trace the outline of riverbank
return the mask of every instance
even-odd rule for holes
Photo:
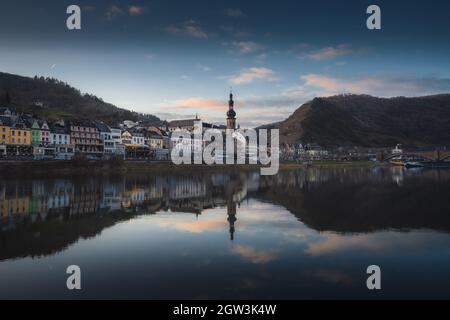
[[[100,175],[120,174],[129,173],[144,173],[148,174],[161,173],[185,173],[208,172],[239,172],[260,171],[261,165],[214,165],[210,166],[206,165],[176,165],[170,162],[127,161],[114,160],[107,161],[73,160],[71,161],[0,161],[0,176],[19,176],[23,177],[32,176],[42,176],[87,175],[91,174]],[[280,162],[280,170],[292,170],[306,168],[327,168],[360,167],[369,167],[377,164],[369,161],[315,161],[310,163],[284,162]]]

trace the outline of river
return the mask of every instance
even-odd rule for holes
[[[29,298],[59,298],[63,299],[96,298],[179,299],[245,299],[384,298],[450,298],[450,170],[405,170],[401,168],[375,167],[371,168],[306,169],[280,172],[277,176],[260,176],[258,172],[157,175],[130,175],[29,179],[0,179],[0,299]],[[68,290],[66,268],[75,264],[81,268],[81,290]],[[381,290],[368,290],[366,268],[375,264],[381,268]]]

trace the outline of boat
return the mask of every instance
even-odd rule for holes
[[[403,150],[399,147],[401,147],[401,144],[397,144],[395,148],[391,151],[392,155],[399,155],[403,154]]]
[[[406,162],[406,161],[403,156],[403,150],[399,147],[402,145],[398,144],[397,144],[395,148],[391,151],[391,154],[397,157],[392,158],[389,162],[391,162],[389,163],[395,166],[404,166]]]
[[[405,163],[405,167],[408,168],[450,168],[450,161],[409,161]]]
[[[390,165],[391,164],[395,166],[405,166],[406,163],[408,163],[404,161],[406,160],[400,159],[394,159],[390,161]]]

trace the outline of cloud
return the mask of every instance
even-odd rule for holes
[[[294,98],[275,96],[273,97],[236,98],[236,105],[238,114],[239,124],[243,127],[249,128],[286,119],[298,105]],[[172,119],[188,118],[198,113],[204,121],[220,124],[225,122],[225,113],[228,109],[227,98],[219,99],[210,99],[198,97],[192,97],[168,102],[158,105],[158,110],[165,110],[165,112],[155,114],[163,119],[174,120]],[[263,108],[265,112],[261,112]]]
[[[244,17],[245,15],[242,11],[241,9],[237,8],[230,8],[224,11],[225,15],[229,17],[236,18]]]
[[[208,218],[205,220],[194,220],[190,219],[186,220],[186,218],[179,216],[174,216],[173,219],[168,219],[158,220],[158,224],[162,227],[168,228],[191,233],[198,234],[209,232],[214,232],[218,231],[227,230],[228,226],[228,222],[220,217]]]
[[[190,98],[177,100],[171,103],[166,104],[162,107],[172,109],[188,109],[186,108],[199,109],[218,110],[222,111],[226,110],[227,106],[227,102],[225,99],[223,100],[208,99],[195,97],[194,98]]]
[[[320,269],[316,271],[312,271],[311,274],[316,277],[325,282],[336,284],[338,284],[349,285],[353,283],[353,279],[351,275],[341,272],[334,270],[322,269]]]
[[[187,20],[189,21],[186,21],[182,24],[178,26],[173,25],[166,28],[166,31],[171,34],[176,35],[180,35],[192,37],[197,38],[204,39],[208,38],[208,34],[204,31],[196,21],[192,20]]]
[[[125,14],[125,11],[118,6],[116,5],[110,5],[107,9],[107,10],[106,14],[108,19],[111,20],[117,17]]]
[[[184,74],[183,73],[180,77],[180,79],[184,80],[188,80],[192,78],[192,76]]]
[[[52,64],[50,67],[50,69],[54,70],[52,69],[56,68],[57,65],[56,64]]]
[[[339,45],[341,46],[333,47],[328,47],[322,48],[318,50],[307,53],[304,57],[314,60],[318,61],[331,60],[363,52],[363,50],[361,49],[356,49],[351,47],[347,45]]]
[[[262,46],[254,42],[248,41],[241,41],[237,42],[233,42],[233,46],[235,46],[239,51],[240,52],[245,54],[247,53],[251,53],[259,50],[263,47]]]
[[[147,12],[147,8],[142,6],[135,5],[131,5],[126,8],[121,8],[120,6],[116,5],[113,4],[108,7],[106,13],[108,20],[111,20],[120,16],[128,15],[131,16],[139,16]]]
[[[305,90],[314,90],[317,96],[329,96],[343,93],[368,94],[384,97],[403,96],[417,96],[435,94],[450,91],[450,78],[428,77],[406,77],[376,76],[361,78],[335,77],[326,75],[314,74],[307,74],[300,77],[304,82]]]
[[[377,253],[385,253],[389,251],[408,252],[413,247],[416,253],[422,250],[425,252],[440,245],[442,239],[434,237],[432,234],[422,233],[409,233],[405,234],[399,232],[387,231],[370,234],[360,234],[351,236],[347,236],[328,232],[322,234],[318,241],[313,241],[308,243],[305,252],[310,255],[314,256],[318,256],[347,253],[350,252],[361,252],[374,254]]]
[[[205,72],[209,72],[213,69],[210,67],[205,65],[199,64],[196,66],[203,71]]]
[[[128,7],[128,11],[129,15],[134,16],[138,16],[144,14],[147,10],[147,8],[142,6],[134,5],[132,5]]]
[[[291,115],[293,111],[304,103],[316,97],[334,95],[344,93],[367,94],[384,97],[401,96],[418,96],[446,92],[450,92],[450,79],[435,77],[416,77],[404,78],[385,76],[362,77],[354,78],[341,76],[337,77],[319,74],[308,74],[301,76],[302,82],[296,86],[281,88],[279,92],[272,95],[248,95],[244,97],[240,96],[238,92],[235,98],[238,122],[243,127],[256,127],[260,125],[284,120]],[[184,113],[195,114],[200,110],[203,120],[215,123],[223,123],[227,105],[226,98],[211,99],[199,97],[192,97],[165,103],[158,108],[162,110],[173,110],[178,114]],[[243,70],[228,80],[234,84],[246,84],[256,81],[274,81],[278,78],[273,70],[262,68],[252,68]],[[183,118],[183,116],[163,116],[163,118]]]
[[[259,250],[250,246],[238,245],[231,249],[233,254],[237,255],[245,260],[250,262],[254,264],[266,264],[273,261],[277,259],[277,255],[274,251],[270,250]]]
[[[252,68],[244,69],[237,74],[232,76],[229,80],[230,83],[237,85],[245,84],[249,84],[258,81],[275,81],[280,80],[276,72],[268,68],[260,67],[254,67]]]

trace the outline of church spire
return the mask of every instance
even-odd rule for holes
[[[236,129],[236,113],[234,109],[234,103],[232,90],[230,90],[229,101],[229,109],[226,115],[227,115],[227,129]]]

